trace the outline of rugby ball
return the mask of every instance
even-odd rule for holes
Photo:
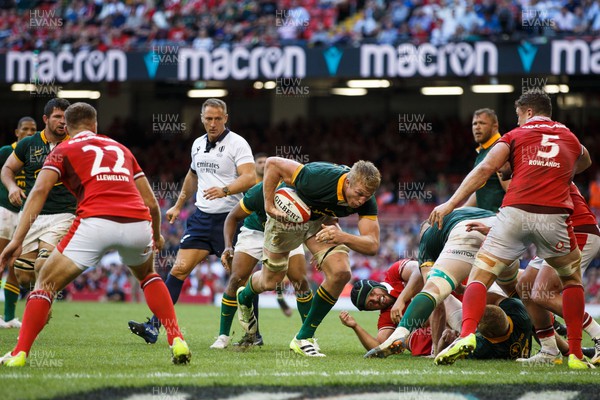
[[[274,198],[274,202],[276,209],[283,212],[286,216],[287,222],[298,223],[305,223],[310,219],[311,213],[310,208],[302,201],[293,188],[287,187],[283,187],[276,190]]]

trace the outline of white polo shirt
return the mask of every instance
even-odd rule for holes
[[[242,193],[232,195],[212,200],[204,199],[204,190],[213,187],[222,187],[230,185],[234,180],[238,178],[237,167],[247,163],[255,163],[250,146],[244,138],[230,130],[224,138],[216,142],[215,147],[206,152],[208,138],[206,134],[195,140],[192,147],[191,156],[192,161],[190,167],[196,174],[198,178],[198,185],[195,205],[203,212],[211,214],[228,213],[243,197]]]

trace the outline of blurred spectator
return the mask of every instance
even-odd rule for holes
[[[553,19],[554,21],[554,28],[559,32],[573,32],[575,28],[575,15],[569,11],[567,7],[563,6],[558,14],[555,15]]]

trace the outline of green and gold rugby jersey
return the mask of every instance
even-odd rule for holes
[[[433,226],[428,228],[424,233],[420,241],[418,258],[420,266],[429,266],[433,265],[443,249],[452,229],[461,221],[485,218],[496,216],[494,212],[473,207],[465,207],[454,210],[443,218],[442,229],[438,229],[437,223]]]
[[[246,213],[250,214],[244,221],[243,226],[249,229],[263,232],[267,218],[264,205],[263,187],[263,183],[260,182],[249,189],[240,201],[240,206]]]
[[[375,220],[377,217],[378,210],[375,196],[371,196],[360,208],[352,208],[347,204],[343,195],[343,188],[346,177],[350,169],[349,167],[325,162],[312,162],[298,167],[294,173],[292,179],[292,185],[295,189],[298,195],[311,210],[311,221],[326,215],[341,218],[356,213],[361,217],[365,217]]]
[[[501,205],[505,194],[505,192],[496,173],[494,172],[482,187],[476,191],[477,207],[490,211],[497,212]],[[501,138],[501,134],[497,133],[477,149],[478,153],[474,165],[475,167],[481,163],[497,141]]]
[[[509,321],[509,330],[507,334],[498,338],[485,338],[478,333],[476,337],[477,344],[473,353],[469,358],[482,359],[506,359],[529,358],[530,356],[532,333],[532,323],[526,310],[520,299],[509,298],[500,302],[499,306],[507,314]]]
[[[8,198],[8,191],[4,185],[0,183],[0,206],[13,212],[20,212],[20,207],[11,204]],[[0,148],[0,169],[4,164],[8,158],[13,152],[17,142],[16,142],[11,145],[7,145]],[[17,184],[21,189],[25,189],[25,180],[24,171],[22,170],[14,176]]]
[[[15,148],[14,153],[18,160],[24,163],[23,169],[25,173],[25,194],[29,195],[35,183],[36,178],[42,167],[48,155],[54,147],[48,141],[45,136],[44,131],[40,131],[31,136],[24,138],[18,142]],[[50,192],[40,214],[75,213],[76,207],[76,199],[63,184],[62,182],[58,182]],[[63,141],[69,140],[68,135]]]

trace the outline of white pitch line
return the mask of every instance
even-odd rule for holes
[[[421,375],[436,376],[450,376],[458,374],[465,376],[474,376],[489,375],[504,376],[504,372],[496,371],[465,371],[453,369],[440,368],[434,369],[411,370],[406,369],[386,371],[376,370],[345,370],[333,372],[301,371],[260,372],[256,370],[246,371],[242,373],[200,372],[185,373],[153,372],[144,374],[140,374],[68,373],[63,374],[57,373],[49,374],[44,371],[43,378],[56,380],[93,379],[136,379],[140,378],[153,379],[194,378],[251,377],[259,376],[264,377],[311,377],[318,376],[322,377],[343,376],[417,376]],[[553,370],[551,375],[558,376],[588,375],[599,376],[600,372],[596,371],[573,371],[567,370],[561,371]],[[15,373],[0,374],[1,379],[23,379],[40,378],[40,375],[29,373],[25,374]],[[520,375],[547,377],[549,370],[529,370],[520,372]]]

